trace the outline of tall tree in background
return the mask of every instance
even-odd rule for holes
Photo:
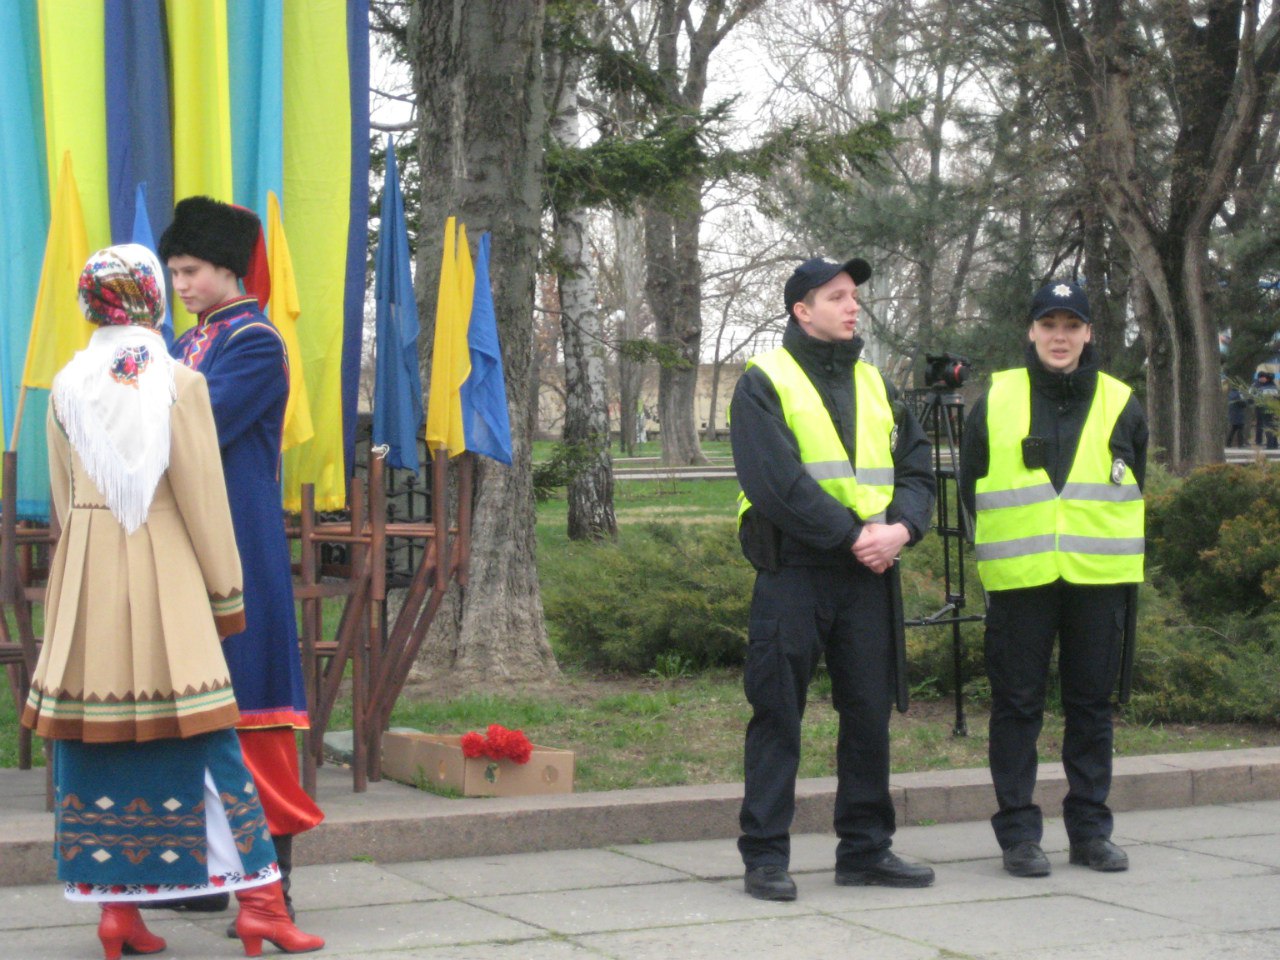
[[[414,0],[410,8],[406,43],[419,113],[419,158],[422,174],[420,236],[415,280],[426,326],[430,327],[441,258],[439,241],[446,216],[456,214],[474,234],[486,229],[492,233],[491,274],[511,412],[513,464],[509,469],[481,458],[477,466],[470,576],[466,587],[454,587],[437,617],[419,662],[423,670],[468,679],[538,679],[559,673],[547,640],[535,563],[534,508],[531,475],[531,435],[527,411],[537,400],[531,376],[534,287],[541,216],[543,139],[546,127],[542,80],[542,31],[545,10],[543,0]],[[420,340],[428,349],[434,338],[426,331]]]
[[[1280,296],[1275,284],[1280,277],[1280,229],[1277,225],[1275,211],[1280,199],[1276,187],[1276,174],[1280,158],[1280,107],[1273,96],[1263,127],[1243,166],[1224,217],[1227,229],[1223,258],[1229,269],[1218,313],[1230,318],[1228,330],[1230,334],[1224,371],[1239,382],[1248,383],[1260,362],[1271,359],[1277,352],[1276,303]]]
[[[702,221],[701,198],[705,180],[700,174],[690,177],[671,203],[649,204],[644,211],[646,263],[646,292],[659,343],[671,348],[679,362],[662,363],[659,372],[659,416],[664,464],[675,465],[705,464],[698,437],[695,396],[702,341],[702,289],[698,234]],[[686,115],[690,121],[704,109],[711,56],[736,25],[762,5],[763,0],[707,0],[699,5],[690,0],[654,0],[657,26],[653,34],[654,60],[667,100],[675,112]],[[701,6],[701,21],[694,20],[695,8]],[[687,46],[682,58],[681,37]]]
[[[563,196],[549,182],[548,189],[554,226],[554,246],[551,259],[558,281],[565,377],[565,412],[562,441],[573,453],[573,468],[567,482],[567,527],[570,540],[617,539],[617,524],[613,501],[613,472],[610,442],[606,379],[608,350],[589,253],[588,235],[590,211],[571,196]],[[580,148],[579,91],[583,54],[570,39],[579,22],[573,7],[560,3],[547,28],[565,30],[562,42],[545,43],[546,81],[552,141],[563,151]]]
[[[1147,5],[1115,0],[1074,3],[1063,0],[1039,0],[1039,20],[1054,42],[1064,80],[1073,88],[1086,129],[1080,152],[1086,182],[1094,185],[1108,216],[1130,249],[1142,289],[1133,300],[1148,348],[1148,403],[1154,444],[1165,449],[1170,465],[1178,471],[1223,459],[1218,331],[1223,322],[1210,307],[1210,288],[1216,284],[1209,255],[1212,231],[1258,133],[1264,104],[1273,91],[1280,60],[1280,10],[1272,8],[1260,24],[1258,0],[1208,0],[1198,4],[1163,2]],[[1152,127],[1140,106],[1153,95],[1161,99],[1163,122]]]

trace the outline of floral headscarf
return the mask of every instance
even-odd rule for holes
[[[137,325],[159,327],[165,317],[166,303],[163,273],[159,261],[150,250],[140,244],[123,244],[99,250],[90,257],[80,277],[78,288],[79,305],[87,320],[99,326],[118,325]]]

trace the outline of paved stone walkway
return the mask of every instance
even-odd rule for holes
[[[1130,812],[1118,815],[1115,837],[1130,853],[1132,870],[1105,876],[1067,864],[1061,821],[1047,823],[1045,846],[1055,867],[1049,879],[1014,879],[1003,873],[989,826],[984,821],[905,827],[898,832],[895,850],[935,865],[938,882],[926,891],[836,887],[832,881],[833,837],[810,833],[795,837],[793,863],[800,899],[788,904],[759,902],[743,894],[740,863],[731,839],[701,840],[402,863],[344,862],[296,869],[295,895],[304,929],[327,937],[329,960],[364,958],[395,960],[714,960],[738,957],[777,960],[934,960],[968,958],[1011,960],[1274,959],[1280,957],[1280,800]],[[54,884],[0,887],[0,955],[9,960],[99,957],[93,907],[67,903]],[[148,911],[153,929],[170,940],[165,957],[211,958],[240,956],[239,944],[222,938],[226,915],[196,919],[166,911]]]

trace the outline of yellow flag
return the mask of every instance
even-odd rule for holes
[[[461,230],[461,251],[455,247],[455,218],[449,217],[446,223],[438,299],[425,434],[428,447],[434,451],[442,449],[451,457],[464,452],[465,445],[460,390],[471,369],[467,339],[473,279],[468,286],[465,301],[462,294],[462,270],[472,277],[472,264],[466,242],[465,227]],[[465,266],[460,262],[465,254]]]
[[[286,450],[305,442],[315,436],[304,375],[302,355],[297,334],[297,320],[301,313],[292,261],[282,222],[279,200],[273,191],[268,191],[267,255],[270,278],[270,298],[268,304],[268,315],[284,340],[289,364],[290,387],[284,422],[282,449]]]
[[[95,327],[83,317],[78,304],[78,282],[89,254],[85,223],[79,195],[74,178],[70,151],[65,151],[51,213],[50,225],[22,378],[22,386],[49,389],[54,376],[76,352],[86,346]]]
[[[233,184],[230,79],[226,0],[182,0],[164,4],[168,33],[172,96],[173,196],[175,201],[194,195],[205,195],[224,202],[233,202]],[[172,305],[175,336],[179,335],[195,324],[195,319],[179,301]]]
[[[460,344],[466,363],[461,369],[461,378],[458,382],[459,389],[470,373],[469,348],[468,344],[469,324],[474,298],[475,276],[473,261],[470,253],[465,224],[460,224],[458,232],[458,248],[457,252],[459,303],[460,315],[462,319]]]

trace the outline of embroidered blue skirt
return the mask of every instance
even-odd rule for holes
[[[87,744],[77,741],[55,741],[54,763],[57,871],[70,899],[169,899],[260,885],[278,878],[274,848],[252,779],[243,762],[235,731],[224,730],[185,739],[166,739],[143,743]]]

